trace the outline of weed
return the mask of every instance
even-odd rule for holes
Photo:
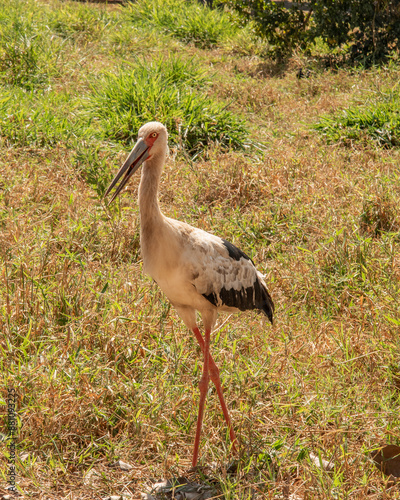
[[[232,39],[240,30],[239,26],[233,22],[232,16],[222,11],[216,9],[212,10],[206,6],[192,0],[188,2],[184,0],[169,0],[165,1],[157,0],[145,0],[139,3],[132,4],[128,7],[127,14],[133,24],[145,26],[151,25],[185,42],[192,42],[197,46],[204,48],[209,48],[218,44],[225,40]]]
[[[380,146],[390,148],[400,146],[400,95],[398,89],[394,88],[385,92],[380,92],[372,94],[364,105],[354,105],[336,115],[322,117],[314,127],[324,135],[329,142],[342,142],[346,144],[371,140]]]
[[[80,115],[79,111],[80,102],[71,103],[71,93],[57,93],[49,91],[33,92],[26,92],[19,89],[14,89],[0,94],[0,136],[10,145],[46,147],[53,146],[61,142],[65,143],[74,141],[76,137],[85,136],[88,130],[87,123]]]
[[[383,194],[383,196],[376,196],[372,199],[365,199],[363,202],[363,209],[360,218],[360,228],[363,233],[374,237],[378,237],[384,232],[398,232],[400,229],[400,225],[398,215],[398,206],[391,200],[387,194]]]
[[[7,17],[4,5],[0,13],[0,36],[0,81],[7,84],[29,89],[48,84],[50,78],[57,74],[57,68],[58,60],[61,49],[61,44],[51,39],[48,33],[40,29],[40,19],[32,19],[21,12],[17,14],[13,12],[11,16]]]
[[[158,120],[165,124],[169,132],[172,144],[193,154],[213,143],[225,148],[243,148],[247,134],[243,121],[227,110],[226,106],[209,98],[199,87],[204,86],[205,75],[197,69],[193,60],[186,62],[178,58],[156,59],[151,63],[140,62],[130,65],[129,72],[126,64],[115,74],[108,74],[93,88],[92,105],[92,115],[98,119],[106,137],[129,145],[135,139],[138,130],[145,121]]]
[[[74,157],[74,165],[78,172],[82,175],[85,180],[97,193],[101,198],[103,195],[109,182],[111,162],[116,153],[115,148],[110,148],[110,145],[106,148],[100,146],[96,144],[82,142],[77,144],[77,148]]]
[[[108,28],[112,30],[117,29],[113,24],[113,16],[104,10],[93,9],[88,5],[77,4],[74,10],[65,7],[54,9],[49,17],[50,27],[56,34],[66,39],[75,39],[81,42],[86,42],[100,39]]]

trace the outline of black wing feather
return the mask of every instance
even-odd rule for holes
[[[226,240],[222,240],[223,244],[227,248],[229,255],[233,260],[240,261],[242,258],[251,262],[254,267],[254,282],[252,286],[238,290],[231,288],[222,287],[219,291],[203,295],[208,301],[217,307],[222,304],[229,307],[234,307],[242,311],[256,309],[261,311],[267,316],[271,323],[273,322],[274,305],[267,289],[264,284],[257,275],[253,261],[243,252],[234,245]]]

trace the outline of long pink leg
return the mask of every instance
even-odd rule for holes
[[[229,414],[223,395],[222,387],[220,381],[219,370],[212,357],[209,352],[209,374],[211,379],[215,385],[222,409],[229,431],[232,446],[235,451],[237,450],[237,445],[236,447],[237,439],[235,433],[232,426]],[[203,353],[205,352],[205,342],[198,328],[197,327],[192,330],[198,341],[200,346]],[[196,440],[195,442],[195,452],[196,450]],[[196,464],[197,462],[197,456],[196,458]],[[210,332],[207,333],[210,335]],[[197,440],[197,433],[196,438]]]
[[[204,361],[203,368],[203,373],[199,383],[200,395],[199,409],[198,413],[196,435],[195,439],[193,456],[192,465],[194,468],[197,465],[199,449],[200,438],[203,418],[204,412],[205,401],[210,377],[209,372],[209,361],[210,357],[209,353],[210,335],[210,330],[205,330],[205,338],[203,342]]]

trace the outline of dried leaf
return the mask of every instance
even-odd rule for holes
[[[204,500],[213,498],[216,493],[212,487],[206,484],[200,484],[189,481],[186,477],[180,477],[173,480],[162,481],[152,485],[152,489],[150,493],[144,494],[142,492],[142,500],[164,499],[187,500]]]
[[[128,471],[132,469],[133,467],[131,465],[120,460],[117,461],[113,463],[109,464],[108,463],[108,467],[114,468],[118,468],[124,471]]]
[[[316,467],[321,468],[326,471],[329,472],[333,471],[335,465],[331,462],[333,461],[328,461],[319,456],[316,455],[310,452],[309,456],[311,460],[314,464]]]
[[[384,474],[388,476],[392,476],[396,478],[400,478],[400,446],[394,445],[386,445],[379,450],[372,452],[371,456],[376,465]]]
[[[119,495],[114,495],[103,498],[102,500],[130,500],[131,497],[127,497]]]
[[[26,461],[29,457],[29,453],[23,452],[25,453],[21,453],[19,457],[21,461],[22,462]]]

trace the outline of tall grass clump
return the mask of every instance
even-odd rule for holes
[[[142,0],[144,1],[130,4],[127,10],[127,15],[135,25],[151,26],[171,35],[186,43],[191,42],[197,46],[203,48],[209,48],[217,45],[223,41],[234,37],[240,30],[239,26],[234,23],[231,16],[226,12],[218,10],[212,10],[196,1],[192,0]]]
[[[363,200],[363,209],[360,218],[360,229],[363,234],[374,237],[378,237],[387,232],[398,232],[400,228],[400,221],[397,204],[387,192],[384,191],[380,194],[376,194]]]
[[[390,90],[371,95],[364,105],[353,105],[339,113],[332,115],[323,116],[315,126],[315,129],[322,133],[330,143],[342,143],[347,144],[353,142],[372,141],[380,146],[388,148],[400,146],[400,93],[398,89],[390,89]]]
[[[205,82],[205,75],[196,66],[194,62],[171,57],[167,59],[161,58],[150,63],[138,62],[131,65],[128,70],[126,65],[115,74],[111,73],[106,74],[93,89],[92,102],[92,112],[98,120],[106,138],[127,144],[135,140],[137,131],[144,122],[157,120],[165,124],[169,131],[171,143],[193,154],[211,143],[216,143],[225,148],[240,148],[244,147],[247,134],[244,122],[228,110],[224,104],[211,99],[200,88]]]
[[[0,137],[9,145],[23,147],[50,147],[60,143],[66,144],[73,142],[78,138],[86,136],[91,133],[89,125],[81,116],[82,107],[80,101],[66,92],[59,93],[42,91],[38,92],[15,88],[0,91]]]
[[[14,6],[0,5],[0,80],[3,84],[16,86],[27,89],[31,89],[47,85],[51,77],[57,75],[60,55],[62,51],[62,41],[52,37],[50,32],[46,28],[46,15],[42,12],[36,12],[29,2],[16,2]]]
[[[393,301],[392,297],[396,297],[399,290],[399,281],[393,271],[393,261],[399,236],[394,232],[379,233],[382,238],[377,238],[369,228],[364,227],[362,231],[348,231],[344,227],[336,231],[328,240],[323,241],[314,253],[306,253],[304,258],[308,263],[312,277],[305,288],[299,287],[293,295],[305,305],[309,315],[323,315],[327,318],[333,318],[347,310],[352,311],[358,307],[360,297],[368,297],[375,301],[378,295],[382,302],[386,302],[387,307],[391,307]]]
[[[94,9],[91,5],[79,4],[72,9],[66,6],[55,9],[49,17],[49,25],[53,32],[65,39],[70,39],[87,42],[100,39],[106,31],[112,24],[115,18],[107,10]]]

